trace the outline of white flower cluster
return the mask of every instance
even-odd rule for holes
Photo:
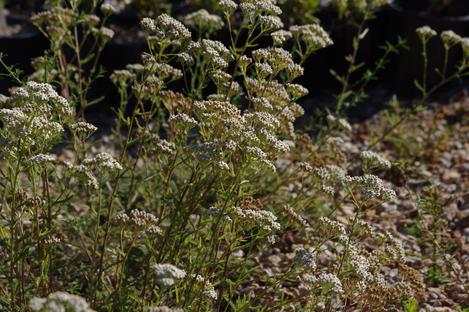
[[[142,70],[145,70],[145,73],[150,76],[154,75],[158,77],[162,81],[168,81],[177,80],[182,78],[183,74],[181,70],[176,68],[168,64],[162,64],[156,61],[155,57],[149,54],[145,53],[142,55],[143,66]]]
[[[289,31],[288,31],[281,29],[271,33],[271,36],[273,40],[274,45],[279,46],[283,45],[286,42],[290,39],[292,38],[292,33]]]
[[[456,45],[460,44],[463,51],[464,64],[463,64],[466,68],[469,67],[469,38],[465,37],[462,37],[450,30],[445,31],[441,32],[440,36],[446,48],[448,49]],[[425,42],[437,35],[437,32],[428,26],[423,26],[416,29],[416,32],[420,39]]]
[[[251,23],[254,23],[256,17],[269,16],[274,16],[279,15],[283,12],[278,5],[276,0],[242,0],[240,6],[242,12],[244,16],[248,18]]]
[[[332,148],[335,149],[342,147],[345,142],[344,141],[341,137],[337,137],[331,136],[326,139],[326,144]]]
[[[155,148],[156,151],[164,154],[173,155],[176,153],[176,147],[174,143],[163,139],[159,139],[156,141]]]
[[[132,72],[131,71],[126,69],[121,69],[123,70],[116,70],[110,75],[110,79],[112,80],[114,84],[119,85],[126,85],[127,83],[132,81],[136,79],[136,75]]]
[[[282,48],[263,48],[252,51],[252,57],[256,62],[261,63],[265,63],[269,65],[273,72],[273,73],[277,74],[284,70],[288,73],[291,80],[303,75],[303,69],[299,65],[294,63],[291,53],[287,51]]]
[[[82,163],[83,164],[76,165],[69,162],[63,162],[66,168],[74,172],[78,173],[82,175],[86,178],[86,185],[91,188],[97,190],[99,187],[98,179],[96,177],[93,173],[93,169],[100,171],[104,169],[107,170],[115,171],[115,170],[119,171],[123,169],[121,165],[108,153],[103,152],[98,154],[92,158],[85,158]]]
[[[417,27],[416,32],[417,34],[422,41],[427,41],[432,38],[432,37],[437,36],[437,32],[428,26],[423,26],[418,28]]]
[[[25,112],[29,113],[38,112],[47,115],[56,113],[58,117],[66,118],[73,116],[73,111],[67,100],[58,94],[50,84],[44,83],[38,83],[30,80],[24,87],[20,87],[15,89],[12,94],[11,99],[15,104],[15,107],[20,107]]]
[[[0,137],[11,144],[11,156],[20,150],[29,152],[35,149],[42,150],[52,144],[55,140],[61,136],[64,130],[62,124],[69,120],[73,114],[72,109],[66,99],[58,95],[51,85],[43,83],[37,83],[30,81],[23,87],[16,88],[5,102],[14,108],[6,108],[0,109],[0,119],[3,123],[3,128],[0,133]],[[13,151],[12,146],[17,146],[20,148]],[[20,141],[22,144],[14,143]]]
[[[190,40],[191,34],[189,30],[179,21],[166,14],[160,14],[156,19],[144,18],[141,23],[142,28],[147,32],[147,34],[154,38],[156,42],[163,41],[167,44],[180,45],[182,42]]]
[[[176,114],[169,117],[168,121],[175,129],[185,131],[194,127],[197,126],[198,122],[195,119],[184,113],[179,113],[181,114]]]
[[[372,151],[365,151],[361,152],[361,157],[366,166],[372,168],[381,168],[388,169],[391,167],[391,163],[385,158],[381,155]]]
[[[349,132],[353,129],[352,128],[348,121],[342,118],[336,118],[335,116],[331,115],[327,115],[327,120],[330,126],[337,127],[342,130]]]
[[[161,286],[170,286],[174,285],[176,280],[182,279],[186,277],[186,271],[182,270],[171,264],[156,264],[151,267],[155,274],[157,284]]]
[[[259,16],[259,22],[264,31],[270,31],[280,29],[284,27],[284,25],[281,19],[277,16],[274,16],[268,15],[266,16]]]
[[[319,49],[324,48],[333,44],[333,42],[330,37],[327,33],[320,25],[316,24],[310,24],[306,25],[295,25],[290,27],[289,30],[293,36],[296,40],[304,42],[306,46],[308,51],[311,53]]]
[[[72,312],[94,312],[84,298],[76,295],[70,294],[66,292],[55,292],[50,294],[45,298],[35,297],[29,301],[29,307],[31,311],[38,312],[65,312],[63,311]]]
[[[210,14],[207,10],[203,9],[198,10],[198,11],[191,13],[184,17],[184,23],[188,26],[192,27],[200,32],[204,32],[205,31],[210,33],[218,30],[224,27],[224,22],[220,16],[214,14]]]
[[[95,190],[99,189],[99,184],[97,179],[93,173],[92,173],[91,169],[84,165],[74,165],[68,162],[65,162],[65,166],[70,170],[74,172],[78,173],[82,175],[86,178],[86,186],[91,188]]]
[[[98,128],[91,124],[86,122],[80,121],[69,125],[69,129],[71,130],[73,134],[80,136],[84,136],[86,137],[94,133]]]
[[[54,155],[51,155],[39,154],[30,158],[30,162],[37,165],[42,165],[48,163],[55,163],[57,159],[58,158]]]
[[[189,50],[193,53],[199,52],[206,57],[206,60],[212,64],[216,68],[221,69],[225,69],[228,67],[229,63],[233,61],[234,57],[227,47],[221,42],[207,39],[203,39],[198,42],[192,42],[189,46]]]
[[[217,146],[219,150],[224,150],[230,152],[242,151],[253,160],[275,171],[275,167],[270,158],[270,157],[264,150],[272,150],[276,153],[283,153],[289,148],[286,142],[277,139],[276,133],[281,125],[278,119],[271,114],[266,112],[261,112],[249,113],[242,115],[239,109],[234,105],[228,102],[209,100],[194,102],[194,109],[200,121],[199,124],[204,141],[208,142],[212,142]],[[228,141],[230,146],[228,150],[226,144]]]
[[[83,165],[87,166],[88,167],[95,167],[99,169],[115,170],[119,170],[118,171],[123,169],[121,165],[109,154],[104,152],[97,154],[95,157],[91,158],[87,158],[83,160]]]
[[[308,274],[308,275],[305,274],[305,280],[311,283],[320,285],[321,288],[326,289],[336,294],[341,294],[344,292],[342,284],[340,280],[337,276],[337,275],[330,273],[322,273],[316,276]]]
[[[217,87],[217,94],[209,95],[208,99],[224,101],[225,97],[226,93],[230,99],[232,96],[238,95],[242,92],[241,87],[238,82],[234,81],[233,77],[229,74],[222,70],[218,69],[210,72],[210,77]]]
[[[314,169],[314,173],[320,180],[321,184],[321,188],[325,193],[330,195],[334,195],[338,187],[342,186],[346,176],[346,171],[341,168],[337,166],[333,165],[328,165],[323,167],[317,168]]]
[[[368,174],[363,176],[356,176],[352,177],[348,176],[344,179],[344,184],[351,188],[358,188],[367,199],[374,198],[380,199],[386,201],[393,200],[396,196],[395,191],[385,186],[383,181],[378,176]]]
[[[289,92],[290,98],[294,101],[295,101],[309,94],[309,90],[304,87],[298,84],[293,83],[289,83],[286,85],[287,89],[288,94]]]
[[[325,217],[320,217],[319,222],[320,222],[320,226],[321,234],[322,232],[325,236],[336,237],[341,238],[346,237],[346,230],[344,225],[343,224]]]
[[[218,4],[218,5],[222,12],[229,15],[233,13],[237,8],[238,7],[236,3],[234,1],[230,0],[220,0]]]
[[[116,1],[114,0],[106,0],[101,4],[100,9],[104,14],[108,14],[108,15],[116,13],[118,10],[116,7],[116,6],[112,3]]]
[[[451,47],[457,44],[460,44],[463,38],[451,30],[446,30],[441,33],[440,36],[442,40],[447,47]]]
[[[200,275],[196,275],[198,276],[195,276],[196,281],[201,284],[204,290],[203,291],[204,296],[210,299],[215,300],[218,298],[218,295],[214,287],[211,282],[206,279]]]
[[[114,32],[113,30],[107,27],[100,27],[99,29],[95,29],[94,33],[97,35],[99,35],[102,39],[107,40],[109,40],[113,38],[115,33]]]
[[[158,224],[158,218],[152,214],[144,211],[136,210],[138,209],[133,209],[129,215],[124,212],[118,213],[115,218],[117,224],[122,225],[126,225],[135,228],[139,230],[144,230],[148,234],[160,234],[162,231]]]
[[[266,231],[270,232],[278,230],[282,227],[280,225],[277,221],[277,217],[271,212],[266,210],[255,210],[244,207],[240,207],[234,206],[232,210],[235,216],[244,221],[252,222],[260,227]]]

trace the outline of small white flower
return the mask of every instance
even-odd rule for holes
[[[35,298],[31,299],[29,303],[29,307],[32,311],[37,312],[62,312],[66,311],[75,312],[94,312],[84,298],[76,295],[70,294],[66,292],[55,292],[50,294],[45,298]]]
[[[161,286],[170,286],[174,285],[176,279],[177,280],[182,279],[186,277],[186,273],[185,271],[180,269],[173,265],[169,264],[156,264],[152,266],[152,268],[156,276],[157,283]]]
[[[417,36],[418,35],[422,41],[427,41],[438,34],[437,33],[437,32],[428,26],[423,26],[416,29]]]
[[[364,151],[360,154],[362,159],[368,166],[375,167],[388,169],[391,167],[391,163],[386,159],[382,156],[372,151]]]
[[[57,159],[55,155],[51,155],[39,154],[30,158],[30,160],[31,163],[41,165],[47,163],[54,163],[56,160]]]
[[[272,33],[271,36],[273,40],[274,45],[278,45],[278,46],[282,45],[291,38],[292,38],[292,33],[289,31],[283,30],[279,30]]]
[[[227,14],[231,14],[237,9],[237,5],[234,1],[230,0],[220,0],[218,4],[220,8],[223,12]]]
[[[463,38],[451,30],[446,30],[448,31],[443,31],[440,35],[443,41],[446,46],[451,47],[455,45],[460,43],[462,39]]]
[[[87,158],[83,160],[83,165],[88,166],[93,165],[97,167],[98,168],[104,168],[110,170],[122,170],[123,168],[110,154],[103,152],[98,154],[93,158]]]
[[[104,2],[101,6],[100,8],[103,13],[108,14],[113,14],[117,12],[117,10],[112,4],[108,2]]]

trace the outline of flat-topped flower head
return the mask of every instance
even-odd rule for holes
[[[255,224],[260,226],[264,231],[270,232],[278,230],[281,228],[281,225],[278,223],[277,218],[272,212],[265,210],[256,210],[245,207],[240,207],[234,206],[232,210],[235,216],[242,220],[246,222],[251,222]]]
[[[416,29],[416,32],[420,39],[425,42],[437,35],[437,32],[428,26],[423,26]]]
[[[218,6],[223,13],[230,15],[236,10],[238,6],[234,1],[230,0],[221,0],[218,2]]]
[[[385,186],[384,182],[378,177],[374,175],[369,174],[362,176],[357,176],[351,177],[349,176],[344,179],[344,183],[349,187],[355,188],[361,191],[365,198],[369,199],[373,198],[380,199],[384,201],[388,201],[392,200],[396,198],[396,194],[394,190],[389,188]]]
[[[87,158],[83,160],[83,165],[88,166],[88,167],[93,166],[99,169],[115,170],[119,171],[123,169],[121,165],[109,154],[105,152],[103,152],[98,154],[93,158]]]
[[[278,30],[272,33],[271,34],[272,39],[275,46],[280,46],[282,45],[290,39],[292,38],[292,33],[289,31],[288,31],[281,29],[282,30]]]
[[[449,48],[460,43],[461,43],[462,37],[455,33],[454,31],[450,30],[446,30],[441,33],[440,36],[445,46]]]
[[[283,28],[284,25],[281,19],[277,16],[266,15],[262,15],[260,16],[259,17],[259,22],[261,26],[264,31],[272,31]]]
[[[163,286],[170,286],[174,285],[176,280],[179,280],[185,278],[187,274],[184,270],[180,269],[175,266],[171,264],[154,264],[152,268],[156,277],[156,281],[158,285]]]
[[[181,42],[190,40],[191,34],[189,30],[179,21],[168,15],[164,13],[160,15],[153,21],[145,17],[141,22],[142,27],[147,33],[147,34],[156,39],[154,42],[164,41],[167,44],[180,45]]]
[[[111,3],[106,1],[100,6],[100,9],[103,13],[108,15],[116,13],[117,11],[116,7]]]
[[[29,301],[29,307],[31,311],[38,312],[61,312],[65,311],[70,312],[94,312],[84,298],[65,292],[56,292],[49,294],[46,298],[41,298],[35,297]]]
[[[79,122],[74,123],[70,125],[69,126],[70,130],[76,135],[81,136],[88,136],[94,133],[98,128],[95,126],[91,124],[86,122],[81,121]]]
[[[184,17],[184,23],[199,32],[199,34],[209,34],[221,29],[225,25],[221,17],[214,14],[210,14],[206,9],[201,9],[197,11],[192,13],[191,13]]]
[[[316,24],[309,24],[307,25],[299,25],[301,26],[295,25],[290,27],[289,30],[295,38],[305,43],[308,50],[314,51],[328,46],[334,44],[330,37],[327,33],[320,25]]]
[[[391,167],[391,163],[385,158],[383,156],[372,151],[364,151],[361,153],[361,157],[366,166],[370,168],[374,168],[372,167],[379,168],[388,169]]]

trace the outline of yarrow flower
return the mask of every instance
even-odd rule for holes
[[[29,307],[32,311],[37,312],[60,312],[64,311],[77,312],[94,312],[84,298],[65,292],[55,292],[50,294],[45,298],[35,297],[29,301]]]
[[[391,164],[387,159],[380,155],[372,151],[364,151],[361,153],[361,157],[365,164],[369,167],[373,167],[389,169],[391,166]]]
[[[438,33],[428,26],[423,26],[418,28],[417,27],[416,32],[417,34],[422,41],[427,41],[438,34]]]
[[[277,16],[273,16],[267,15],[269,16],[259,16],[259,22],[261,26],[262,26],[264,30],[274,30],[278,29],[283,28],[284,25],[280,18]]]
[[[98,33],[103,39],[108,40],[112,39],[113,38],[115,33],[114,32],[113,30],[107,27],[101,27],[100,29],[99,27]]]
[[[451,30],[446,30],[441,33],[440,36],[446,47],[447,46],[449,48],[457,44],[461,43],[462,37],[457,34]]]
[[[394,199],[396,195],[395,191],[385,186],[383,181],[378,177],[374,175],[366,174],[368,175],[351,177],[349,176],[344,179],[344,183],[349,187],[356,188],[360,189],[365,197],[369,199],[372,198],[376,198],[388,201]]]
[[[329,288],[329,290],[337,294],[341,294],[344,292],[343,289],[342,284],[340,280],[336,275],[329,273],[322,273],[318,276],[313,276],[312,278],[312,282],[315,283],[320,284],[324,289],[324,287]]]
[[[160,14],[156,19],[152,21],[146,18],[142,20],[141,24],[144,29],[148,34],[156,39],[155,42],[162,41],[175,45],[180,45],[184,41],[190,40],[191,34],[189,30],[179,21],[166,14]]]
[[[58,158],[54,155],[51,155],[39,154],[35,156],[34,155],[31,159],[30,157],[30,162],[34,164],[40,165],[48,163],[54,163],[57,159]]]
[[[185,130],[189,129],[197,125],[197,121],[193,118],[187,115],[187,114],[182,113],[180,114],[173,115],[169,117],[168,122],[173,125],[176,129],[180,129]]]
[[[103,152],[98,154],[93,158],[87,158],[83,160],[83,165],[88,166],[94,166],[97,168],[102,168],[110,170],[122,170],[123,168],[110,154]]]
[[[237,9],[237,5],[234,1],[230,0],[220,0],[218,4],[219,8],[226,14],[230,15]]]
[[[79,122],[74,123],[70,125],[69,126],[70,129],[74,134],[79,135],[83,135],[88,136],[95,132],[98,128],[91,124],[86,122],[81,121]]]
[[[292,99],[292,100],[296,100],[305,96],[309,93],[308,89],[298,84],[290,83],[286,84],[287,90],[290,95]]]
[[[126,225],[138,230],[144,230],[148,234],[161,234],[162,230],[158,225],[158,218],[152,214],[141,210],[133,209],[129,215],[124,212],[117,214],[115,218],[117,225]]]
[[[274,45],[280,46],[282,45],[287,41],[292,38],[292,33],[289,31],[283,30],[279,30],[272,33],[271,32],[271,36],[273,40]]]
[[[192,13],[191,13],[184,17],[184,23],[189,26],[199,31],[199,33],[211,33],[215,31],[219,30],[224,27],[224,23],[221,17],[217,15],[211,14],[205,9],[201,9],[197,11]]]
[[[113,14],[117,12],[117,9],[110,3],[105,1],[100,7],[100,9],[103,13],[108,14]]]
[[[306,25],[300,25],[302,26],[295,25],[290,27],[289,30],[296,39],[305,43],[308,51],[310,53],[333,44],[333,42],[330,37],[327,33],[320,25],[316,24],[310,24]]]
[[[244,207],[238,207],[234,206],[232,210],[236,216],[242,220],[254,222],[256,224],[257,224],[263,229],[269,232],[279,230],[281,226],[277,221],[277,217],[271,212],[266,210],[254,210]]]
[[[185,271],[180,269],[173,265],[169,264],[156,264],[152,266],[152,268],[156,276],[156,280],[158,285],[163,286],[171,286],[175,284],[175,280],[177,280],[185,278],[187,274]]]

